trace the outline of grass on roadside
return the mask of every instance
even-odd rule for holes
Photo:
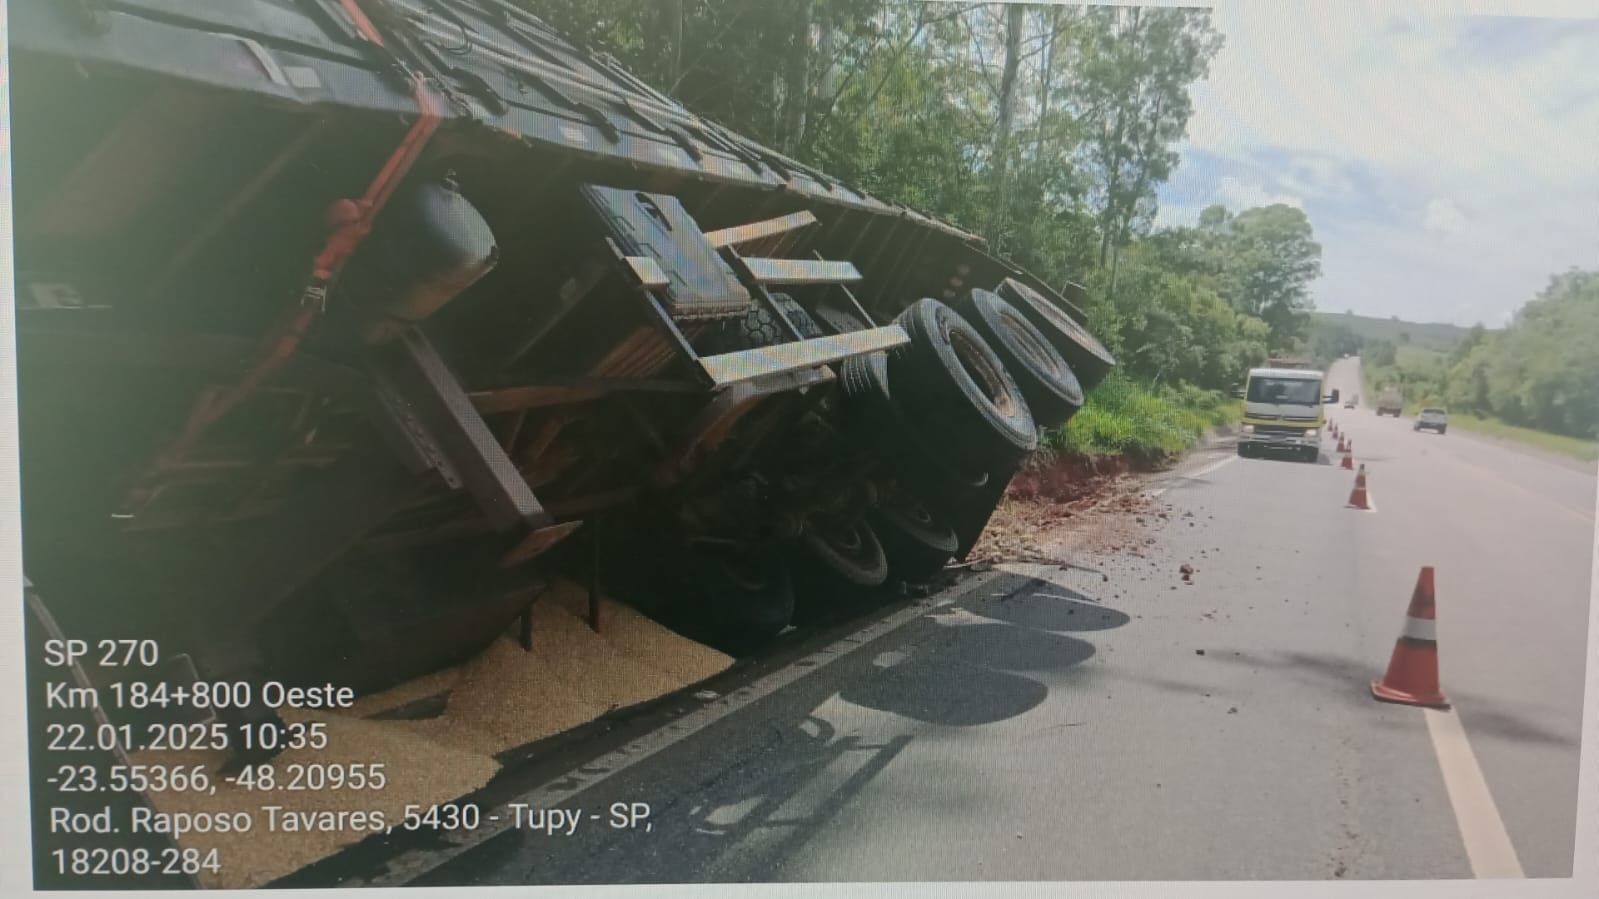
[[[1599,442],[1545,432],[1513,425],[1468,414],[1450,412],[1449,417],[1450,427],[1458,427],[1492,436],[1507,438],[1543,449],[1589,461],[1599,460]]]
[[[1084,456],[1127,454],[1146,458],[1180,453],[1194,446],[1208,429],[1238,421],[1243,404],[1218,392],[1189,388],[1151,388],[1116,372],[1088,394],[1086,405],[1063,429],[1053,429],[1045,435],[1045,450]]]

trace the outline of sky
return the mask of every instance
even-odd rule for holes
[[[1218,202],[1235,209],[1281,201],[1305,209],[1323,249],[1323,275],[1311,288],[1317,309],[1406,319],[1501,326],[1556,273],[1572,267],[1599,269],[1599,17],[1599,6],[1545,3],[1518,4],[1539,11],[1538,17],[1475,14],[1486,4],[1453,3],[1447,12],[1416,14],[1398,3],[1339,2],[1222,4],[1213,11],[1213,23],[1226,39],[1206,78],[1191,90],[1195,106],[1177,171],[1161,191],[1157,225],[1191,224],[1205,206]]]

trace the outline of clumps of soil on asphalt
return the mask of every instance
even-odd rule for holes
[[[1142,482],[1133,473],[1145,468],[1123,456],[1091,458],[1059,456],[1031,463],[1013,478],[1006,495],[968,559],[990,563],[1013,562],[1074,566],[1069,558],[1109,552],[1125,552],[1140,556],[1154,543],[1151,530],[1173,518],[1172,507],[1147,495]]]

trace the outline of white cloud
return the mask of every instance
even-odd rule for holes
[[[1260,181],[1237,176],[1228,175],[1218,178],[1210,189],[1197,193],[1190,193],[1179,198],[1166,198],[1160,203],[1154,222],[1154,228],[1195,226],[1202,211],[1208,206],[1219,204],[1235,211],[1247,208],[1278,204],[1283,204],[1303,209],[1303,201],[1293,194],[1269,191]]]
[[[1458,235],[1464,232],[1467,226],[1467,218],[1457,205],[1447,198],[1434,198],[1428,202],[1424,216],[1423,226],[1428,232],[1449,236]]]
[[[1346,197],[1356,190],[1353,180],[1339,163],[1327,158],[1315,156],[1302,156],[1295,158],[1287,169],[1278,173],[1278,182],[1296,196],[1318,195],[1328,197]]]
[[[1572,44],[1504,68],[1491,59],[1462,58],[1452,51],[1464,19],[1395,14],[1394,7],[1347,3],[1312,6],[1242,4],[1219,8],[1214,19],[1228,40],[1206,80],[1195,88],[1196,111],[1189,138],[1196,146],[1226,155],[1261,143],[1342,159],[1358,159],[1417,172],[1474,170],[1514,160],[1529,174],[1562,181],[1574,167],[1592,169],[1591,145],[1580,126],[1599,125],[1599,108],[1590,103],[1575,119],[1549,113],[1551,109],[1590,99],[1594,81],[1580,71],[1593,48]]]
[[[1573,265],[1599,267],[1599,90],[1599,27],[1590,19],[1559,23],[1415,13],[1387,4],[1343,2],[1310,5],[1266,3],[1229,4],[1216,9],[1212,20],[1226,41],[1206,80],[1196,86],[1187,148],[1221,160],[1205,166],[1216,195],[1235,206],[1292,198],[1308,212],[1324,248],[1324,279],[1316,287],[1319,306],[1438,319],[1499,321],[1544,285],[1549,275]],[[1471,10],[1482,3],[1455,2],[1450,11]]]
[[[1288,205],[1297,208],[1303,208],[1303,203],[1298,197],[1287,194],[1269,192],[1264,185],[1231,176],[1224,176],[1219,180],[1214,201],[1235,210],[1278,204]]]

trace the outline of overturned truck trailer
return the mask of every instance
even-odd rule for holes
[[[1063,297],[959,229],[865,194],[696,116],[600,56],[583,53],[527,13],[495,0],[125,0],[67,3],[27,0],[10,5],[18,341],[26,572],[35,624],[75,638],[149,638],[186,662],[172,677],[341,684],[369,692],[463,659],[507,631],[557,570],[589,576],[674,629],[734,653],[751,652],[794,621],[826,620],[870,604],[893,581],[920,582],[969,549],[1041,428],[1062,426],[1114,363]],[[243,726],[275,721],[269,709],[242,707],[220,713]]]

